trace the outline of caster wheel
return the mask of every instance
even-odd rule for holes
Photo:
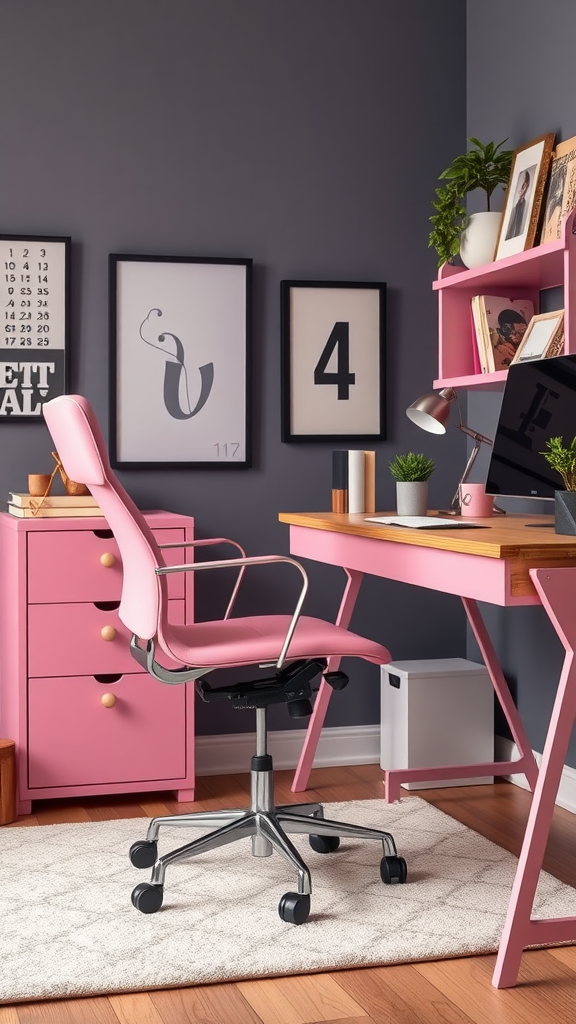
[[[331,853],[337,850],[340,844],[340,838],[336,836],[309,835],[309,842],[312,849],[316,852],[323,854]]]
[[[395,856],[386,856],[381,859],[380,868],[381,880],[386,884],[404,884],[407,880],[407,866],[406,862],[403,858]]]
[[[141,883],[133,890],[131,898],[133,905],[141,912],[147,914],[156,913],[162,905],[163,899],[163,886],[146,883]]]
[[[129,851],[129,858],[133,866],[141,869],[153,867],[157,858],[157,841],[136,841],[131,847]]]
[[[310,896],[291,892],[284,894],[279,903],[278,911],[280,917],[283,921],[297,925],[303,924],[307,920],[310,910]]]

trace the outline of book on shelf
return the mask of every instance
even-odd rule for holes
[[[24,518],[39,519],[44,518],[89,517],[103,517],[104,514],[100,508],[96,505],[88,507],[77,506],[69,507],[47,507],[43,505],[35,511],[33,508],[20,506],[9,503],[7,509],[10,514],[20,518]]]
[[[360,450],[335,450],[332,454],[332,512],[358,513],[375,511],[375,452]]]
[[[472,296],[471,305],[479,358],[482,372],[494,372],[507,369],[512,361],[534,313],[534,304],[530,299],[487,295]]]
[[[90,495],[50,495],[42,499],[41,497],[34,497],[27,493],[9,492],[8,497],[8,502],[13,505],[24,508],[31,508],[33,504],[37,504],[42,501],[42,507],[59,508],[79,508],[84,507],[97,508],[97,501]]]

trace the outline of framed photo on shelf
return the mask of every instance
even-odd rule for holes
[[[562,222],[576,206],[576,136],[558,145],[553,154],[546,193],[540,243],[544,243],[560,238],[561,226]]]
[[[547,133],[514,151],[511,171],[496,249],[495,260],[515,255],[533,246],[536,237],[546,181],[555,139],[555,133]]]
[[[0,421],[10,419],[37,421],[42,418],[42,407],[44,403],[66,392],[68,375],[71,237],[18,234],[0,234],[0,261],[2,268],[0,284],[0,304],[4,313],[0,359]]]
[[[251,259],[113,254],[109,256],[110,284],[110,332],[111,350],[110,445],[112,466],[124,468],[249,468],[251,457]]]
[[[282,442],[354,441],[383,439],[385,435],[385,313],[386,285],[381,282],[335,282],[286,280],[281,282],[282,412],[281,435]]]
[[[522,340],[510,365],[537,359],[554,357],[562,354],[564,346],[564,309],[536,315],[531,318]]]

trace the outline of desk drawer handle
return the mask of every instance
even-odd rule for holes
[[[117,698],[113,693],[106,693],[102,696],[101,701],[102,705],[106,708],[111,708],[115,705]]]
[[[107,568],[114,566],[116,562],[116,558],[114,554],[110,552],[104,552],[100,557],[100,561],[103,566]]]
[[[117,634],[116,630],[113,626],[109,625],[105,625],[101,630],[100,634],[102,639],[105,641],[113,641]]]

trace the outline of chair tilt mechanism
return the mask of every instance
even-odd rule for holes
[[[275,806],[273,791],[273,760],[267,749],[266,709],[270,704],[285,703],[292,718],[308,717],[312,712],[312,683],[320,674],[336,690],[344,689],[349,679],[343,672],[327,672],[325,658],[296,661],[278,670],[273,677],[213,689],[203,678],[195,681],[196,690],[204,702],[230,701],[236,709],[256,709],[256,750],[251,761],[251,809],[193,813],[156,818],[151,821],[145,840],[135,842],[130,849],[130,861],[137,868],[153,868],[151,881],[138,884],[132,894],[132,902],[142,913],[154,913],[162,906],[165,868],[177,860],[205,852],[246,837],[252,837],[252,857],[268,857],[275,850],[292,864],[298,875],[298,892],[286,892],[280,899],[278,910],[281,919],[292,924],[302,924],[307,920],[310,910],[311,879],[309,869],[288,837],[289,833],[307,833],[311,847],[316,853],[328,854],[338,849],[341,837],[352,839],[373,839],[382,842],[383,854],[380,865],[381,880],[386,884],[403,883],[408,879],[406,861],[397,855],[393,836],[383,831],[325,819],[322,804],[314,803]],[[164,824],[208,828],[219,825],[214,831],[158,858],[157,845],[159,827]]]
[[[297,872],[298,886],[280,898],[279,915],[286,922],[302,924],[310,914],[311,874],[288,834],[307,834],[312,849],[322,854],[337,850],[342,837],[352,840],[374,840],[383,844],[380,875],[385,884],[406,882],[406,862],[397,855],[393,838],[388,832],[325,819],[321,803],[274,805],[272,757],[267,752],[266,714],[268,705],[285,702],[293,719],[311,715],[312,682],[321,676],[334,690],[343,688],[349,679],[337,670],[342,658],[360,658],[378,667],[391,661],[390,652],[382,644],[354,633],[345,626],[302,613],[309,582],[304,566],[291,557],[276,554],[247,557],[238,541],[220,537],[176,541],[159,545],[147,522],[111,469],[104,438],[93,409],[82,395],[63,395],[43,405],[43,414],[68,477],[88,485],[118,543],[122,568],[122,593],[118,616],[132,635],[130,654],[159,684],[182,685],[193,681],[201,699],[207,702],[228,701],[238,709],[256,709],[256,750],[251,762],[251,797],[250,808],[179,814],[151,819],[145,840],[133,844],[128,855],[136,868],[152,868],[151,881],[138,884],[132,892],[132,904],[143,913],[155,913],[162,905],[166,866],[250,836],[253,857],[267,857],[277,850]],[[172,621],[166,575],[176,573],[217,572],[231,567],[238,573],[223,619],[181,624]],[[235,600],[246,572],[273,565],[300,576],[300,591],[293,614],[262,614],[243,616],[234,614]],[[209,671],[249,667],[258,672],[273,671],[272,676],[228,687],[212,688],[204,679]],[[197,828],[207,833],[171,852],[158,856],[158,835],[163,825]],[[194,559],[195,550],[224,545],[235,548],[234,558]],[[175,566],[165,554],[166,549],[193,550],[183,563]],[[170,659],[171,669],[155,659],[156,648]]]

